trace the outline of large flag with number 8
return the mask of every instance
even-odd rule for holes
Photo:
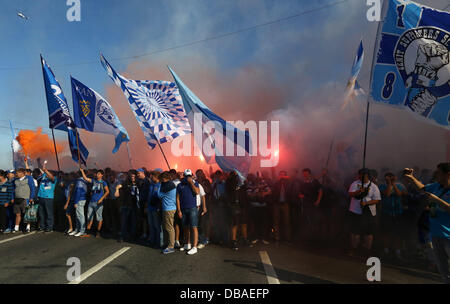
[[[374,101],[404,108],[411,112],[417,117],[440,126],[450,129],[450,68],[449,59],[450,37],[450,14],[409,1],[397,0],[386,0],[388,6],[384,8],[384,22],[380,33],[377,55],[374,65],[371,89],[371,95]]]

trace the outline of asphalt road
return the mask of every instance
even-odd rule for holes
[[[265,245],[259,243],[252,248],[241,248],[237,251],[214,245],[209,245],[193,256],[189,256],[182,252],[164,255],[158,250],[137,244],[119,243],[112,239],[78,238],[66,236],[58,231],[49,234],[37,233],[24,235],[20,233],[0,236],[0,284],[20,283],[25,284],[68,284],[67,275],[69,268],[66,261],[71,257],[77,257],[81,263],[82,284],[217,284],[263,284],[278,282],[282,284],[339,283],[369,283],[366,278],[366,273],[369,267],[364,260],[352,258],[322,250],[284,245]],[[435,273],[411,267],[402,267],[388,264],[381,261],[381,283],[440,283],[439,276]],[[83,277],[87,272],[89,277]]]

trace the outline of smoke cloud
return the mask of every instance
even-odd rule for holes
[[[54,146],[52,141],[47,134],[42,134],[42,127],[36,129],[36,131],[30,130],[21,130],[16,138],[21,147],[21,152],[28,157],[35,158],[49,156],[55,153]],[[64,149],[62,144],[56,141],[56,148],[59,153],[63,152]]]

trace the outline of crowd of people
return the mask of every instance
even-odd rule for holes
[[[114,237],[119,242],[142,242],[167,254],[180,250],[192,256],[211,242],[237,250],[244,245],[250,247],[259,242],[266,245],[282,242],[291,245],[302,243],[315,243],[332,245],[348,244],[349,256],[381,256],[402,260],[415,254],[421,255],[441,273],[445,282],[449,283],[448,260],[450,253],[450,163],[440,163],[435,170],[406,169],[396,174],[383,167],[380,176],[376,170],[362,169],[347,175],[331,174],[326,170],[315,176],[310,169],[281,171],[275,177],[275,170],[248,175],[246,179],[236,172],[209,171],[208,177],[202,169],[193,172],[187,168],[184,172],[140,169],[117,173],[109,168],[66,173],[49,171],[45,167],[32,170],[28,168],[0,172],[0,233],[30,232],[33,228],[40,232],[49,233],[56,229],[74,237]],[[30,221],[29,208],[38,205],[38,217]]]

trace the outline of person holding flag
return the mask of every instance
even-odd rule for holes
[[[71,76],[74,116],[74,120],[76,127],[84,129],[88,131],[98,133],[111,134],[115,136],[115,146],[112,152],[115,153],[119,150],[121,144],[130,140],[127,132],[122,125],[110,104],[102,96],[92,89],[86,86]]]

